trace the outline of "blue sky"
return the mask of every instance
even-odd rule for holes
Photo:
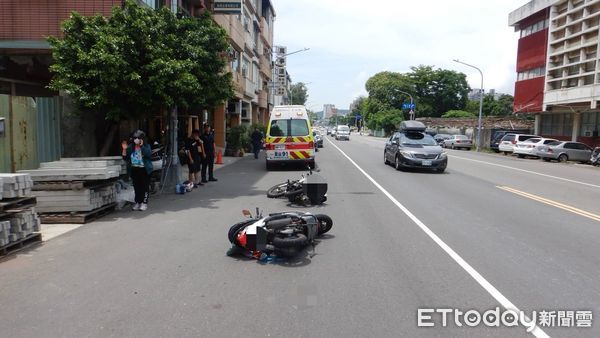
[[[318,112],[326,102],[334,104],[339,108],[346,109],[358,95],[367,95],[363,85],[369,77],[383,70],[402,72],[410,71],[410,67],[422,64],[460,71],[466,74],[471,87],[478,88],[480,84],[480,77],[477,71],[453,62],[456,58],[481,68],[484,73],[484,87],[513,95],[518,34],[508,24],[508,13],[526,4],[526,0],[429,0],[413,1],[387,0],[273,0],[277,16],[275,24],[275,44],[288,46],[288,53],[307,47],[309,51],[288,56],[288,69],[294,82],[308,83],[309,95],[307,107]]]

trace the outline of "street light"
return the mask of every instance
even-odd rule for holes
[[[480,98],[479,116],[478,121],[477,145],[477,150],[479,153],[481,146],[481,142],[482,124],[482,120],[483,98],[484,93],[483,80],[483,75],[482,71],[478,67],[462,62],[458,59],[454,59],[453,61],[478,70],[481,76]]]
[[[413,108],[414,102],[413,98],[411,94],[398,89],[394,89],[394,91],[399,92],[403,94],[408,95],[410,98],[411,109],[409,114],[410,116],[410,120],[414,120],[416,115],[416,106],[413,111]]]

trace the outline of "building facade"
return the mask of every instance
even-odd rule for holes
[[[275,12],[270,0],[240,0],[242,14],[214,14],[214,20],[226,30],[229,36],[230,47],[228,71],[232,72],[236,95],[224,105],[212,111],[193,109],[182,113],[180,120],[182,134],[189,133],[192,128],[199,128],[203,122],[214,125],[217,147],[225,148],[227,128],[234,125],[255,123],[264,125],[268,120],[273,98],[269,91],[269,84],[273,75],[272,53]],[[50,92],[46,89],[51,77],[48,67],[52,61],[50,47],[45,37],[61,35],[61,24],[73,10],[87,16],[98,14],[109,16],[114,6],[123,6],[124,0],[1,0],[0,5],[0,91],[9,92],[11,81],[19,81],[17,94],[32,96],[34,91],[37,95],[55,96],[59,94]],[[215,0],[137,0],[141,4],[155,9],[165,6],[181,15],[198,16],[207,10],[215,11]],[[148,129],[157,129],[148,125]]]
[[[536,118],[535,129],[537,134],[564,140],[580,141],[592,146],[599,145],[598,131],[600,127],[600,110],[597,105],[600,98],[600,66],[598,54],[600,47],[600,0],[534,0],[509,14],[509,25],[520,32],[517,60],[517,80],[515,84],[515,92],[514,113],[534,113]]]
[[[275,12],[270,0],[243,0],[241,14],[215,14],[214,20],[227,31],[230,38],[230,57],[229,69],[233,76],[235,95],[222,107],[216,109],[214,113],[214,121],[216,132],[216,142],[218,146],[225,147],[226,133],[227,128],[243,124],[253,124],[266,125],[273,105],[270,85],[273,75],[273,64],[272,60]],[[214,0],[210,0],[206,2],[208,9],[214,9]]]

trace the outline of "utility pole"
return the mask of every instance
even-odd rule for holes
[[[480,68],[477,67],[460,61],[460,60],[457,59],[453,60],[453,61],[478,70],[481,76],[480,99],[479,114],[478,123],[477,142],[477,146],[476,148],[478,152],[481,151],[482,143],[481,132],[482,134],[482,110],[483,106],[484,86],[484,80],[483,73]]]

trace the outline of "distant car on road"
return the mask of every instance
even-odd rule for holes
[[[582,163],[589,163],[593,149],[585,144],[577,142],[556,141],[537,148],[536,155],[545,161],[556,160],[560,162],[573,161],[578,161]]]
[[[348,126],[344,125],[339,125],[336,128],[335,140],[342,140],[344,139],[348,141],[350,140],[350,129]]]
[[[544,138],[531,138],[524,141],[517,142],[514,147],[513,154],[517,155],[519,158],[523,158],[527,156],[538,157],[536,153],[536,149],[540,146],[549,144],[553,142],[558,142],[554,139]]]
[[[441,146],[443,146],[444,141],[450,138],[453,135],[447,134],[437,134],[433,136],[436,142]]]
[[[331,127],[330,135],[333,137],[335,137],[337,131],[337,127],[333,127],[332,129]]]
[[[445,140],[444,141],[444,145],[442,145],[446,148],[457,149],[462,149],[471,150],[471,149],[473,145],[472,141],[465,135],[451,135],[451,137]]]
[[[406,168],[415,168],[430,169],[439,172],[444,172],[447,166],[447,155],[431,135],[425,133],[426,128],[424,124],[418,121],[403,121],[399,132],[394,133],[386,143],[384,151],[384,164],[393,164],[397,171]]]
[[[540,136],[534,135],[509,133],[504,136],[501,140],[499,146],[499,151],[505,153],[503,154],[507,155],[514,152],[514,146],[518,143],[516,142],[521,142],[531,138],[540,138]]]

